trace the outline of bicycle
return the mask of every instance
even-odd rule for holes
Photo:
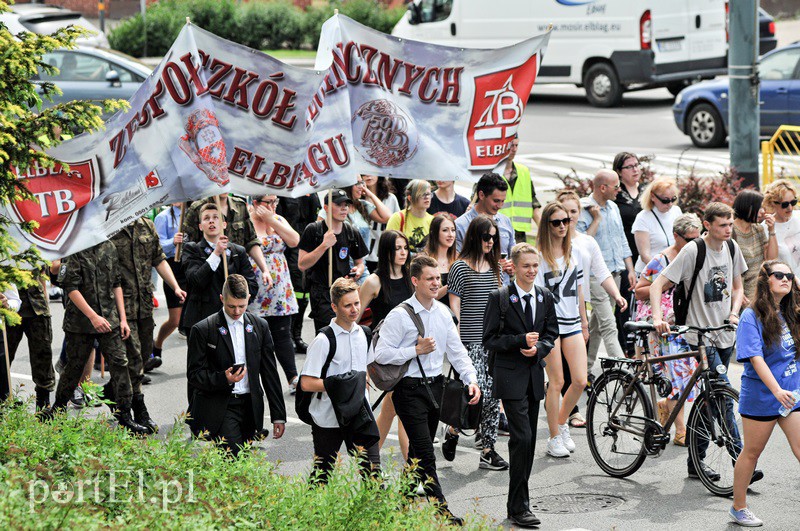
[[[708,367],[704,337],[711,332],[734,329],[731,325],[704,328],[689,326],[672,327],[673,334],[683,334],[691,330],[698,334],[698,350],[651,358],[646,339],[647,334],[655,330],[652,324],[641,322],[627,322],[624,328],[645,339],[642,359],[606,358],[601,360],[603,374],[595,380],[587,408],[587,435],[591,454],[601,469],[610,476],[621,478],[628,477],[640,468],[647,456],[659,456],[670,440],[670,428],[695,385],[700,384],[687,424],[687,436],[690,455],[703,485],[716,496],[731,496],[733,489],[733,467],[742,448],[741,437],[741,419],[738,414],[738,392],[717,376],[726,373],[724,364],[712,369]],[[664,376],[653,369],[653,364],[690,357],[697,359],[698,365],[680,396],[665,425],[660,424],[656,416],[658,395],[665,398],[672,392],[672,383]],[[650,400],[648,400],[645,385],[649,386]]]

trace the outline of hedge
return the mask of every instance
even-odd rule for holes
[[[361,23],[384,33],[390,33],[393,27],[405,12],[403,8],[388,9],[375,0],[334,0],[323,6],[314,6],[305,11],[296,7],[287,0],[266,1],[262,0],[253,0],[243,3],[233,0],[161,0],[147,7],[145,22],[139,14],[124,20],[109,32],[108,38],[112,48],[136,57],[145,56],[145,34],[147,38],[146,56],[160,56],[166,53],[185,23],[186,16],[190,17],[192,23],[221,37],[257,49],[281,49],[317,48],[322,23],[333,15],[335,9]]]

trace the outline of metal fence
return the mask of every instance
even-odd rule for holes
[[[770,139],[761,143],[762,160],[761,189],[777,179],[785,178],[800,181],[800,127],[796,126],[781,125]]]

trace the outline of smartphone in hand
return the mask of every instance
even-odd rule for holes
[[[231,373],[234,374],[240,372],[245,366],[245,364],[243,363],[241,364],[236,364],[231,367]]]

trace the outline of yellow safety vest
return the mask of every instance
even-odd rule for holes
[[[521,164],[513,163],[517,174],[517,177],[513,191],[508,180],[503,177],[509,185],[504,206],[499,212],[510,218],[513,227],[515,231],[524,232],[529,232],[532,228],[533,206],[533,188],[529,168]]]

